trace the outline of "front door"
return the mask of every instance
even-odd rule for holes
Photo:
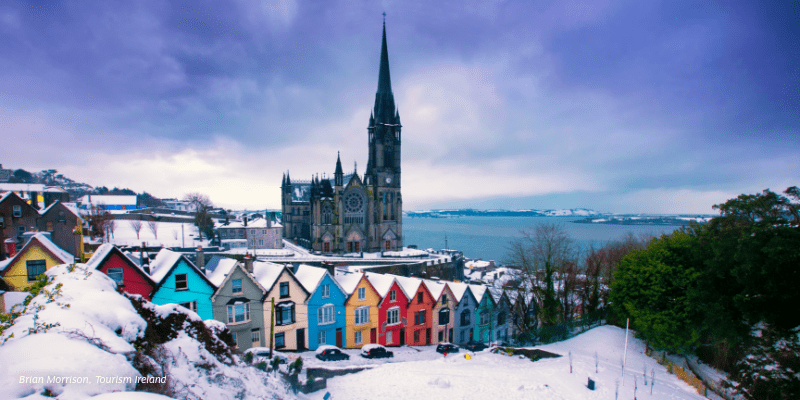
[[[304,329],[297,329],[297,350],[305,350],[305,334]]]
[[[376,335],[377,337],[376,329],[374,328],[372,328],[370,332],[370,343],[377,343],[377,340]]]
[[[343,346],[342,339],[342,328],[337,328],[336,331],[336,346],[340,348],[344,347]]]
[[[406,345],[405,344],[405,331],[404,329],[400,329],[400,346]]]
[[[429,345],[431,344],[431,328],[427,328],[426,331],[426,344]]]
[[[453,335],[454,333],[452,328],[450,328],[449,331],[449,340],[448,340],[451,344],[453,341]]]

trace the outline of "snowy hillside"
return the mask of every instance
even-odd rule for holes
[[[79,264],[73,268],[65,264],[52,268],[45,273],[52,279],[0,336],[0,386],[3,398],[43,398],[48,395],[56,395],[63,400],[88,398],[94,395],[118,391],[130,391],[147,387],[176,398],[195,399],[232,399],[291,398],[283,384],[275,377],[243,364],[231,355],[230,350],[220,336],[225,328],[223,323],[215,321],[201,321],[198,315],[179,306],[171,305],[158,306],[138,298],[130,300],[116,291],[115,283],[103,273],[86,269],[85,265]]]
[[[341,376],[328,380],[328,390],[334,399],[474,399],[478,400],[495,399],[615,399],[617,390],[619,399],[633,399],[635,389],[637,399],[704,399],[693,388],[669,373],[653,359],[644,354],[644,343],[629,336],[626,373],[623,386],[621,368],[625,338],[625,330],[610,326],[602,326],[586,332],[572,339],[538,348],[562,356],[533,362],[526,358],[491,353],[487,350],[477,353],[469,353],[472,359],[465,359],[465,351],[444,357],[434,351],[434,346],[420,348],[421,352],[408,362],[392,362],[410,359],[402,354],[399,360],[392,359],[380,366],[355,374]],[[352,364],[375,364],[374,359],[367,362],[351,355]],[[588,389],[587,384],[590,377],[597,383],[594,391]],[[313,399],[321,399],[325,390],[308,396]],[[654,371],[655,381],[651,393],[651,375]],[[598,360],[598,372],[595,372],[595,353]],[[642,381],[646,367],[647,385]],[[572,373],[570,373],[570,352],[572,356]]]

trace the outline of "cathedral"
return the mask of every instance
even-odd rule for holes
[[[284,174],[282,184],[283,237],[325,254],[339,253],[388,251],[401,250],[403,246],[402,231],[401,160],[401,124],[391,87],[385,23],[384,21],[377,93],[367,129],[369,153],[367,166],[363,176],[359,176],[356,168],[349,174],[344,173],[339,155],[337,158],[333,177],[314,175],[310,181],[292,181],[288,172]]]

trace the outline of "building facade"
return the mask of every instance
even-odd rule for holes
[[[402,249],[401,142],[401,123],[391,87],[385,24],[384,23],[380,61],[378,88],[374,105],[367,128],[369,156],[366,170],[361,177],[355,168],[351,174],[345,175],[338,155],[333,178],[315,176],[309,181],[292,181],[288,172],[283,176],[282,193],[283,237],[324,253],[373,252]]]

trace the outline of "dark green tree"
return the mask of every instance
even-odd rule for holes
[[[700,272],[700,266],[692,247],[696,241],[695,237],[683,231],[679,231],[653,240],[647,248],[628,255],[621,261],[615,274],[610,300],[618,316],[630,318],[633,329],[654,348],[675,351],[685,351],[694,347],[699,337],[697,326],[699,319],[698,306],[688,291],[695,286]]]

